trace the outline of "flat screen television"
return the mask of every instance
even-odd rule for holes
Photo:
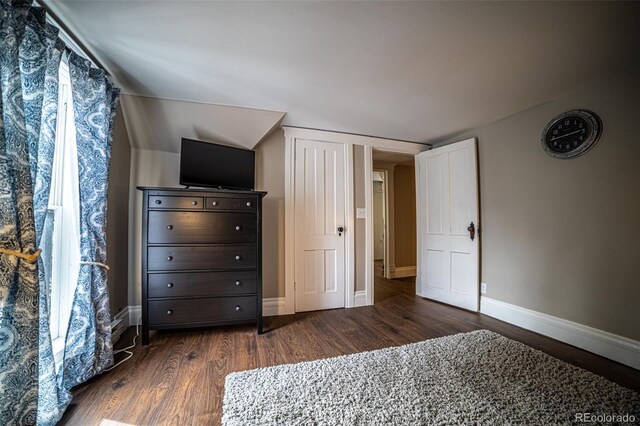
[[[182,138],[180,164],[180,184],[185,186],[206,187],[211,187],[227,189],[252,190],[254,186],[255,174],[255,151],[248,150],[200,141]]]

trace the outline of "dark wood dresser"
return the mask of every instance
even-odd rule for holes
[[[142,244],[142,342],[145,346],[149,341],[149,330],[186,328],[256,322],[258,333],[262,333],[261,205],[265,192],[206,189],[191,189],[138,187],[143,193]]]

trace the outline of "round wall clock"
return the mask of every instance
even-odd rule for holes
[[[597,115],[591,112],[583,110],[572,110],[555,116],[545,127],[541,137],[541,143],[545,151],[552,157],[562,159],[567,159],[574,158],[583,154],[595,145],[602,132],[602,125],[601,121]]]

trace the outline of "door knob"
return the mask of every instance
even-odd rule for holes
[[[337,228],[338,234],[340,237],[342,234],[343,231],[344,233],[344,227],[341,226]]]
[[[475,226],[473,222],[472,221],[467,229],[469,231],[470,235],[470,239],[473,241],[475,237]]]

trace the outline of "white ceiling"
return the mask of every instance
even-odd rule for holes
[[[628,2],[266,2],[45,0],[46,5],[79,37],[122,86],[124,93],[146,97],[253,108],[260,117],[260,129],[269,116],[274,126],[281,119],[274,112],[285,112],[284,124],[423,142],[436,142],[476,126],[486,124],[557,97],[573,89],[640,64],[640,3]],[[247,143],[227,128],[225,137],[232,143],[253,147],[258,140]],[[246,126],[235,120],[237,131],[246,133]],[[164,117],[173,127],[173,116]],[[217,133],[212,126],[204,132]]]

